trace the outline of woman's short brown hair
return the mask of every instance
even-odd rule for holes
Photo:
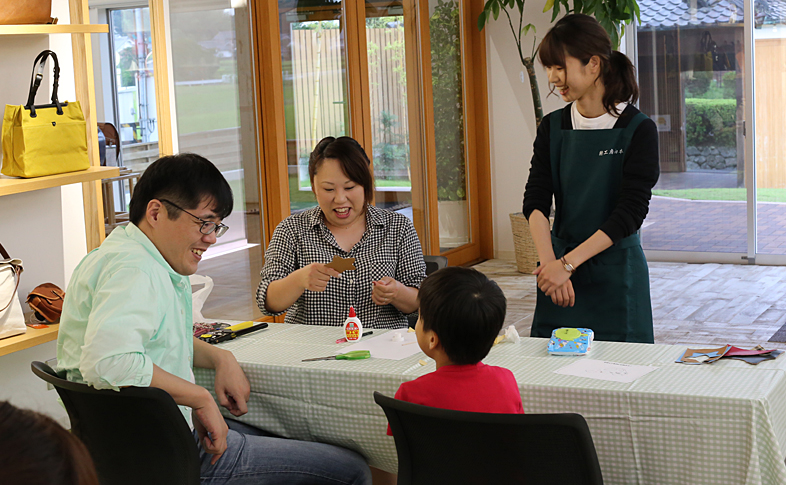
[[[330,137],[323,138],[316,146],[310,156],[309,163],[309,174],[312,187],[314,183],[314,178],[324,159],[334,159],[338,161],[343,171],[350,180],[358,184],[364,188],[364,199],[368,205],[373,201],[374,181],[370,166],[370,161],[365,151],[357,141],[350,137],[343,136],[338,138]]]
[[[0,435],[5,446],[0,454],[0,474],[7,483],[34,485],[99,485],[94,464],[88,451],[80,440],[49,417],[33,411],[18,408],[6,401],[0,401]]]

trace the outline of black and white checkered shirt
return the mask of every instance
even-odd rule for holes
[[[274,316],[282,313],[270,313],[265,307],[268,286],[273,281],[284,278],[294,271],[313,263],[330,263],[334,255],[346,258],[354,256],[356,269],[343,272],[340,278],[331,278],[324,292],[306,290],[288,310],[285,323],[340,326],[346,320],[350,305],[354,306],[364,328],[405,328],[407,324],[406,316],[391,304],[379,306],[372,301],[372,283],[388,275],[406,286],[418,288],[425,277],[425,264],[420,243],[413,225],[404,215],[367,205],[366,230],[360,241],[347,253],[341,248],[323,221],[322,212],[318,206],[287,218],[277,226],[265,255],[265,262],[256,296],[258,306],[264,314]]]

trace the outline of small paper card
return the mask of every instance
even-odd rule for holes
[[[342,273],[347,270],[355,270],[354,261],[355,263],[355,258],[343,258],[339,256],[334,255],[332,261],[324,266],[331,268],[340,273]]]
[[[553,372],[558,374],[575,376],[610,381],[625,383],[629,383],[659,368],[658,367],[609,362],[589,359],[584,358]]]
[[[730,344],[725,346],[716,348],[694,349],[687,349],[675,362],[679,363],[692,364],[712,363],[718,360],[726,354],[731,348]]]

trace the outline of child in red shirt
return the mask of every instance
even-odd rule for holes
[[[434,273],[425,279],[419,291],[419,318],[415,327],[418,344],[424,353],[436,361],[436,371],[401,385],[395,395],[397,399],[428,406],[462,411],[511,414],[524,413],[518,385],[512,373],[507,369],[483,364],[481,360],[486,357],[502,327],[506,311],[506,298],[498,285],[476,270],[459,267],[448,267]]]

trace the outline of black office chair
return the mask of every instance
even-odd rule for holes
[[[603,481],[594,445],[586,421],[579,414],[496,414],[464,412],[428,407],[394,399],[375,392],[374,399],[384,410],[394,436],[399,461],[398,485],[439,484],[470,484],[602,485]]]
[[[443,256],[433,256],[425,255],[424,258],[426,265],[426,274],[427,276],[431,274],[440,269],[447,267],[448,263],[447,257]],[[413,314],[408,316],[408,325],[411,329],[415,327],[418,319],[418,313]]]
[[[126,387],[117,392],[113,390],[98,390],[87,385],[71,382],[58,376],[51,367],[44,363],[35,361],[31,364],[32,370],[37,376],[53,385],[62,399],[70,419],[72,432],[84,442],[95,463],[102,485],[128,484],[195,485],[200,483],[200,461],[196,442],[178,407],[170,395],[161,389],[150,387]]]

